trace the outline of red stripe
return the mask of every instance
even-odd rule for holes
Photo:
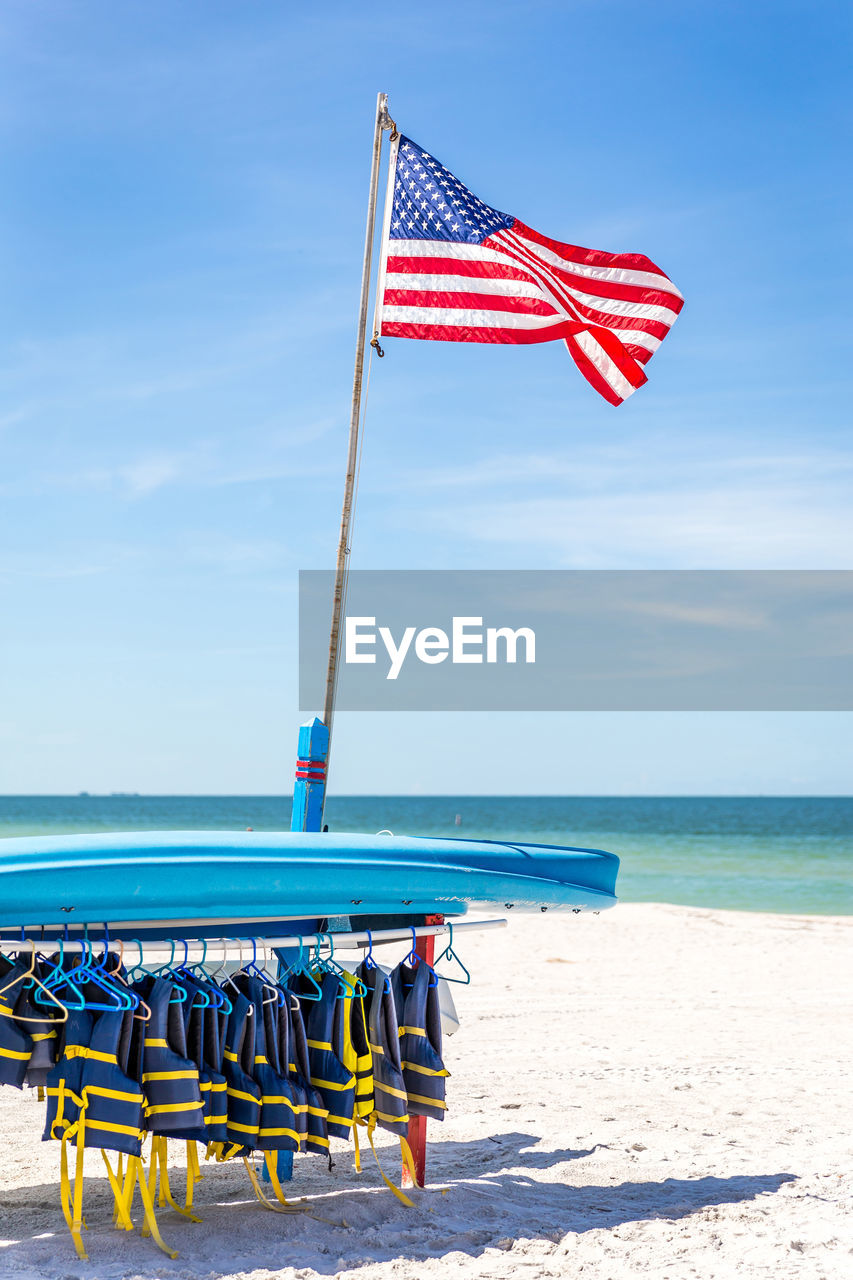
[[[510,329],[494,326],[432,325],[423,323],[382,321],[382,336],[394,336],[408,338],[463,342],[479,342],[497,344],[518,345],[538,343],[566,337],[587,327],[580,323],[568,320],[561,321],[552,326],[534,329]]]
[[[557,316],[561,313],[549,302],[535,298],[488,294],[396,289],[386,289],[383,300],[385,305],[437,307],[465,310],[483,310],[547,316]]]
[[[521,280],[533,283],[533,277],[527,272],[515,266],[481,259],[459,259],[442,256],[406,257],[388,256],[386,268],[387,272],[406,274],[443,274],[484,278]]]
[[[654,353],[647,348],[631,343],[624,343],[625,350],[636,359],[640,363],[645,365]]]

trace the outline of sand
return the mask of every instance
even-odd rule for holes
[[[0,1275],[19,1278],[156,1277],[312,1280],[339,1274],[370,1280],[440,1277],[579,1276],[583,1280],[646,1276],[661,1280],[769,1277],[835,1278],[853,1276],[853,1151],[850,1070],[853,1052],[853,918],[775,916],[634,904],[595,916],[510,916],[510,928],[459,939],[460,952],[474,975],[474,985],[454,988],[463,1025],[446,1043],[450,1112],[444,1124],[431,1123],[427,1189],[406,1209],[381,1185],[369,1157],[360,1176],[342,1144],[331,1174],[319,1157],[297,1157],[293,1193],[308,1196],[311,1215],[275,1215],[255,1203],[242,1166],[212,1168],[196,1194],[203,1222],[197,1226],[163,1210],[160,1229],[181,1256],[172,1263],[147,1240],[112,1230],[108,1188],[96,1152],[87,1156],[88,1265],[77,1260],[58,1207],[58,1148],[39,1141],[44,1109],[34,1096],[0,1088]],[[382,1155],[389,1171],[397,1167],[388,1145]]]

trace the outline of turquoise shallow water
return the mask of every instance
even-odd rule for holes
[[[617,889],[622,901],[658,901],[710,907],[816,914],[853,914],[853,798],[697,797],[660,798],[554,797],[376,797],[331,797],[326,816],[333,829],[370,833],[386,827],[398,834],[514,839],[608,849],[623,858]],[[291,801],[282,797],[229,797],[67,796],[63,797],[0,797],[0,836],[134,829],[288,829]]]

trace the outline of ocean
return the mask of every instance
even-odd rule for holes
[[[330,797],[325,817],[332,829],[369,833],[385,828],[397,834],[519,840],[606,849],[622,858],[617,890],[621,900],[667,902],[694,906],[788,913],[853,915],[853,797],[452,797],[345,797]],[[290,797],[84,795],[0,797],[0,836],[149,829],[288,829],[290,817]]]

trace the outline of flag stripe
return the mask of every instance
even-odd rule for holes
[[[389,269],[386,275],[386,287],[397,292],[433,291],[466,293],[474,289],[479,293],[485,293],[523,298],[541,298],[541,288],[534,280],[507,279],[493,276],[477,277],[472,273],[465,275],[426,272],[419,274],[393,272]]]
[[[539,290],[539,297],[519,296],[503,296],[486,292],[428,291],[425,297],[419,290],[405,289],[385,289],[385,308],[397,306],[413,309],[430,309],[433,314],[440,309],[445,309],[457,318],[458,309],[471,313],[479,311],[518,313],[527,316],[562,316],[557,308],[543,298]]]

